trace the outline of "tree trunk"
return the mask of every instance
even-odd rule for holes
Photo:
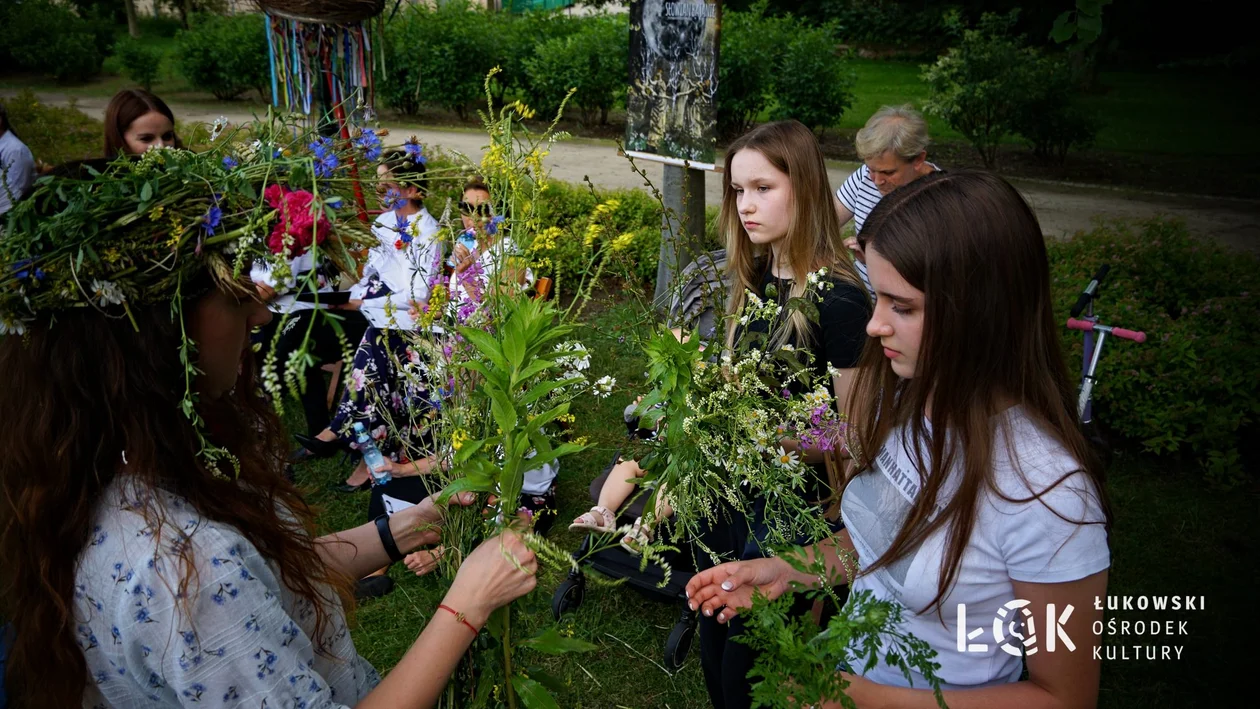
[[[184,29],[190,29],[190,23],[193,12],[192,1],[190,0],[182,0],[181,7],[181,19]]]
[[[140,31],[138,26],[137,17],[134,0],[124,0],[125,11],[126,15],[129,35],[133,38],[140,38]]]

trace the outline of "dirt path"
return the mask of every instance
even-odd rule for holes
[[[1178,195],[1028,180],[1011,179],[1033,206],[1047,236],[1059,237],[1089,228],[1095,218],[1139,219],[1161,214],[1182,218],[1194,233],[1219,239],[1228,246],[1260,253],[1260,201]],[[588,179],[601,188],[643,188],[643,182],[609,140],[570,139],[556,144],[546,162],[554,178],[578,184]],[[413,134],[423,143],[464,154],[475,161],[480,158],[486,138],[477,131],[420,128],[396,123],[386,123],[392,132],[386,142],[396,144]],[[171,108],[181,120],[210,122],[221,115],[234,122],[252,118],[247,109],[225,112],[217,106],[174,104]],[[832,161],[828,171],[833,187],[838,187],[858,165]],[[103,116],[107,98],[82,98],[76,104],[85,113],[98,119]],[[706,203],[717,204],[720,200],[720,176],[711,172],[706,177]],[[656,185],[661,183],[663,167],[654,163],[639,164]],[[56,106],[70,103],[65,95],[42,93],[40,99]]]

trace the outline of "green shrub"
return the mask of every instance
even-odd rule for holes
[[[100,27],[86,20],[64,6],[43,0],[29,0],[21,3],[4,3],[0,10],[0,64],[53,77],[62,82],[83,81],[99,73],[104,57],[103,35]]]
[[[505,91],[515,91],[532,106],[540,105],[538,95],[532,85],[526,62],[533,57],[537,46],[553,39],[562,39],[576,32],[585,18],[571,16],[559,10],[549,11],[528,11],[519,15],[501,12],[493,14],[498,23],[495,27],[496,43],[504,54],[501,77],[496,77],[499,90],[494,98],[502,104]]]
[[[125,37],[114,46],[114,55],[120,63],[123,72],[126,77],[139,84],[146,90],[151,90],[154,82],[157,79],[164,54],[161,50],[129,37]]]
[[[583,21],[576,32],[564,37],[553,38],[537,45],[534,56],[524,61],[538,109],[550,114],[556,110],[571,88],[577,88],[571,102],[580,109],[582,124],[606,124],[609,111],[624,92],[628,73],[628,28],[624,16],[598,16]]]
[[[1154,220],[1130,225],[1111,223],[1049,246],[1057,313],[1063,323],[1082,286],[1101,263],[1112,265],[1094,310],[1103,323],[1147,332],[1145,344],[1109,339],[1101,356],[1095,393],[1097,420],[1115,432],[1140,442],[1148,452],[1160,454],[1187,453],[1197,456],[1206,474],[1216,483],[1237,483],[1242,473],[1238,444],[1244,428],[1260,420],[1260,395],[1256,387],[1256,367],[1260,360],[1260,258],[1227,250],[1216,242],[1193,238],[1180,221]],[[1073,331],[1065,337],[1068,361],[1077,367],[1081,360],[1082,338]]]
[[[68,107],[58,107],[42,104],[31,89],[24,89],[12,98],[0,98],[7,111],[9,126],[31,150],[35,159],[49,165],[56,165],[67,161],[99,156],[103,148],[103,122],[90,117],[76,107],[73,99]]]
[[[542,194],[538,207],[539,229],[521,244],[535,261],[547,259],[551,265],[543,270],[555,280],[555,293],[574,294],[584,276],[592,273],[599,263],[591,263],[592,256],[620,237],[630,234],[617,249],[605,248],[602,255],[609,259],[600,278],[607,280],[624,274],[636,285],[650,284],[655,279],[660,246],[661,206],[643,190],[592,191],[585,187],[550,181]],[[546,241],[546,248],[539,248]]]
[[[992,168],[996,161],[997,149],[1003,138],[1012,132],[1021,113],[1031,97],[1040,57],[1038,51],[1025,45],[1023,38],[1010,34],[1019,13],[1015,10],[1006,15],[984,14],[977,28],[965,30],[958,45],[952,48],[933,65],[924,68],[922,79],[928,85],[929,97],[925,105],[927,111],[942,118],[974,146],[987,167]]]
[[[764,2],[760,2],[746,12],[724,12],[719,55],[719,80],[716,101],[718,133],[725,140],[734,139],[751,128],[756,120],[772,99],[775,66],[782,47],[788,43],[790,25],[785,19],[766,17]]]
[[[1062,165],[1071,149],[1085,149],[1092,145],[1101,126],[1098,120],[1082,108],[1077,100],[1077,82],[1067,62],[1061,59],[1048,57],[1040,60],[1034,68],[1030,86],[1031,94],[1020,108],[1013,123],[1013,130],[1028,142],[1038,160],[1044,163]]]
[[[843,58],[836,53],[837,43],[834,36],[834,28],[797,27],[775,65],[773,88],[776,106],[771,118],[778,119],[795,119],[814,130],[823,129],[838,124],[845,110],[852,105],[856,75],[846,68]]]
[[[891,0],[843,0],[829,3],[827,18],[836,21],[841,28],[841,37],[848,42],[859,42],[895,45],[899,47],[914,47],[930,53],[938,53],[949,39],[950,9],[943,5],[916,6]]]
[[[269,63],[265,24],[262,14],[243,14],[234,16],[198,16],[190,29],[176,34],[176,62],[180,72],[194,88],[212,93],[219,100],[231,100],[251,89],[257,90],[261,96],[269,96]]]
[[[471,8],[466,1],[444,3],[435,8],[419,5],[410,6],[386,27],[387,59],[386,79],[378,89],[381,99],[388,105],[404,113],[415,114],[424,103],[456,112],[462,119],[467,117],[469,109],[484,103],[483,82],[490,69],[503,63],[507,52],[493,32],[497,24],[484,10]]]

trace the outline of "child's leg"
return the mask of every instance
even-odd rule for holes
[[[623,460],[614,467],[607,478],[600,492],[597,504],[615,513],[636,490],[638,486],[631,481],[643,476],[645,471],[633,460]]]

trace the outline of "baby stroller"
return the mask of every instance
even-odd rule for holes
[[[696,614],[687,607],[685,588],[696,572],[692,548],[684,548],[677,552],[667,552],[664,556],[672,571],[669,582],[663,585],[664,571],[653,563],[640,571],[640,558],[617,546],[601,550],[587,557],[596,542],[591,533],[583,537],[577,556],[585,557],[582,565],[612,579],[625,579],[627,585],[653,599],[678,605],[679,615],[665,643],[664,666],[671,671],[677,671],[685,661],[695,635],[697,622]],[[697,330],[704,341],[712,340],[722,311],[721,301],[726,287],[722,275],[725,265],[725,250],[705,253],[680,273],[682,288],[671,296],[669,304],[669,325],[687,330]],[[554,593],[552,604],[553,615],[558,621],[564,613],[581,607],[586,591],[586,580],[583,568],[571,571]],[[632,522],[643,514],[649,495],[635,494],[616,512],[618,526]],[[607,479],[621,458],[619,450],[599,476],[590,483],[589,492],[592,501],[597,501]],[[624,412],[629,437],[652,438],[656,431],[639,428],[633,403]]]

